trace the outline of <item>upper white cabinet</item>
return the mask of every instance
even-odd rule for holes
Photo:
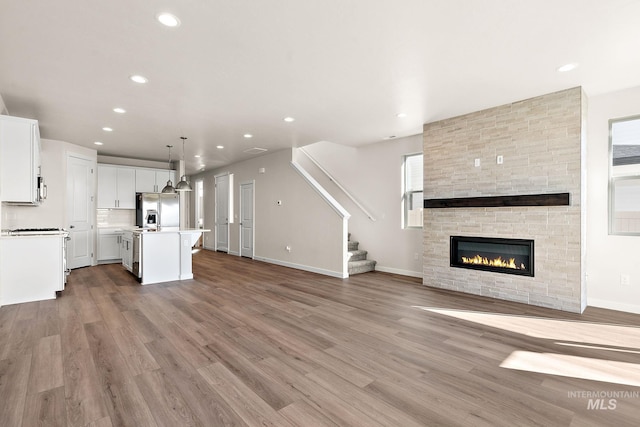
[[[36,120],[0,115],[0,181],[1,185],[0,192],[0,200],[5,202],[36,205],[40,203],[39,181],[40,175],[40,139],[38,123]]]
[[[110,165],[98,165],[98,191],[97,208],[104,208],[135,209],[135,168]]]
[[[169,179],[175,184],[175,170],[166,170],[143,168],[136,168],[136,184],[135,186],[136,192],[160,192]]]

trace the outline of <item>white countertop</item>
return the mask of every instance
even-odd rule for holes
[[[185,228],[173,227],[165,227],[167,228],[162,228],[158,230],[150,229],[146,229],[136,228],[132,230],[134,233],[143,234],[148,234],[169,233],[178,233],[182,234],[189,233],[196,233],[209,232],[212,230],[208,229]]]

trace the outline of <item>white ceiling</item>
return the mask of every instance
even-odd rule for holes
[[[190,174],[199,169],[198,153],[207,170],[252,156],[242,151],[254,147],[276,149],[325,141],[354,146],[374,143],[392,135],[399,137],[420,133],[424,123],[580,85],[589,96],[640,85],[640,0],[386,0],[109,0],[0,0],[0,91],[10,115],[39,119],[42,137],[99,149],[99,154],[167,161],[167,144],[175,144],[174,159],[181,156],[180,136],[186,136],[186,161]],[[160,25],[154,17],[167,10],[180,18],[181,26],[172,29]],[[560,74],[555,69],[568,62],[580,63],[576,70]],[[140,73],[150,80],[145,86],[133,83],[127,77]],[[126,108],[127,114],[114,114],[113,107]],[[284,123],[285,116],[295,117],[295,123]],[[103,126],[113,127],[113,132],[103,132]],[[244,133],[255,135],[245,140]]]

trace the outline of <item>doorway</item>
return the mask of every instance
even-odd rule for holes
[[[240,184],[240,255],[244,257],[253,258],[254,256],[254,182]]]
[[[228,174],[220,175],[215,177],[215,250],[229,253],[229,245],[230,193],[230,175]]]
[[[201,179],[195,181],[195,209],[194,228],[200,229],[204,229],[204,181]],[[199,248],[203,246],[203,235],[198,240],[194,246]]]
[[[94,171],[96,167],[95,160],[70,153],[67,157],[67,212],[69,239],[67,250],[67,262],[68,268],[73,269],[92,265],[93,259],[94,235],[94,198],[93,189],[95,185],[95,176]]]

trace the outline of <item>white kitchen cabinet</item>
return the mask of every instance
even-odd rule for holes
[[[36,205],[40,203],[39,185],[40,169],[40,139],[38,123],[36,120],[0,115],[0,183],[2,183],[0,190],[0,201],[12,203]]]
[[[175,176],[176,174],[174,170],[168,170],[144,168],[136,168],[136,181],[135,188],[136,192],[161,192],[169,179],[175,184]]]
[[[0,289],[0,305],[6,305],[52,299],[56,298],[56,292],[64,289],[65,274],[64,245],[65,234],[56,235],[6,236],[0,237],[0,262],[3,266],[0,270],[0,281],[3,285]]]
[[[135,209],[135,169],[130,167],[100,164],[98,167],[98,193],[97,208],[103,208]]]
[[[109,262],[119,262],[122,258],[121,250],[123,230],[99,230],[98,247],[98,256],[97,260],[102,263]]]

